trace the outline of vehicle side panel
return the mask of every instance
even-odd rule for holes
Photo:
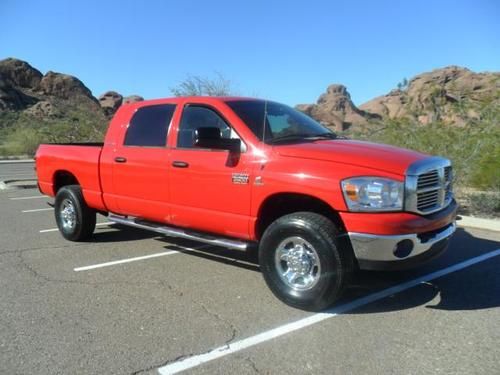
[[[298,159],[281,156],[276,151],[268,150],[269,157],[262,156],[256,170],[253,183],[254,184],[251,215],[253,222],[257,220],[261,206],[266,199],[276,194],[283,193],[293,193],[307,195],[321,200],[327,204],[334,210],[339,212],[347,210],[341,189],[340,182],[344,176],[355,176],[374,175],[373,170],[355,166],[347,166],[333,162],[307,159],[296,160]],[[377,171],[376,175],[391,178],[402,181],[404,177],[381,171]],[[250,227],[255,229],[255,224]],[[251,236],[256,236],[254,231]],[[256,183],[255,179],[261,182]]]
[[[42,193],[54,197],[56,193],[54,183],[57,172],[67,172],[73,175],[81,186],[84,197],[88,205],[95,209],[103,211],[107,209],[102,199],[99,172],[99,160],[102,149],[100,147],[73,145],[52,145],[48,144],[39,146],[36,157],[36,163],[38,180]]]

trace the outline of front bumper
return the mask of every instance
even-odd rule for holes
[[[456,229],[456,224],[453,222],[448,225],[437,230],[416,234],[388,235],[380,235],[352,232],[347,232],[360,268],[371,270],[381,270],[402,269],[414,267],[439,255],[446,250],[450,238]]]

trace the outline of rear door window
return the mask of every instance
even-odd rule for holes
[[[124,142],[124,146],[162,147],[166,146],[167,135],[169,126],[175,110],[176,105],[172,104],[163,104],[159,105],[145,106],[138,109],[132,117],[127,130]]]

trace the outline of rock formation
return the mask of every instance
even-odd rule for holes
[[[476,73],[464,68],[456,66],[450,66],[418,75],[411,79],[406,87],[392,91],[385,95],[375,98],[360,106],[360,109],[368,113],[376,114],[384,118],[409,118],[425,125],[434,121],[441,121],[450,125],[463,126],[478,117],[477,109],[482,103],[500,98],[500,73]]]
[[[296,108],[311,116],[325,125],[331,127],[337,131],[342,131],[347,129],[354,124],[355,125],[366,124],[368,119],[375,119],[380,117],[366,113],[355,106],[352,101],[350,95],[345,86],[338,84],[333,84],[328,87],[326,92],[320,96],[316,104],[306,104],[298,105]]]

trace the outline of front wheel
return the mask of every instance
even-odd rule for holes
[[[259,262],[265,281],[273,293],[285,303],[291,306],[310,311],[320,311],[332,305],[340,296],[344,288],[348,284],[353,268],[354,263],[352,253],[349,249],[340,249],[336,240],[337,230],[335,226],[327,217],[311,212],[298,212],[280,217],[268,227],[264,233],[259,248]]]
[[[84,200],[81,189],[78,185],[69,185],[61,188],[57,193],[54,206],[55,217],[59,230],[64,238],[71,241],[83,241],[91,237],[94,231],[96,223],[96,212],[92,209],[88,207]]]

